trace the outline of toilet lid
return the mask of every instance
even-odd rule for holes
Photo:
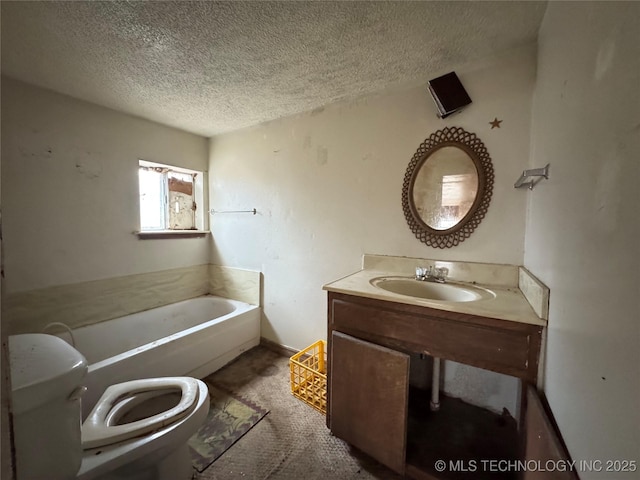
[[[173,423],[190,414],[197,404],[199,389],[196,379],[188,377],[165,377],[130,381],[113,385],[107,388],[102,396],[88,416],[82,426],[82,442],[83,450],[108,445],[146,434]],[[160,390],[173,390],[180,389],[181,393],[181,400],[176,406],[167,410],[144,419],[120,425],[107,425],[107,419],[110,413],[117,404],[131,397],[132,395]]]

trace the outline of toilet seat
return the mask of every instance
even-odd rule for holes
[[[112,444],[147,434],[178,421],[191,413],[198,403],[199,389],[198,382],[195,378],[183,377],[165,377],[130,381],[110,386],[106,390],[86,419],[82,426],[82,445],[84,450]],[[180,402],[172,408],[144,419],[120,425],[109,425],[112,412],[121,404],[137,394],[162,390],[173,390],[178,388],[181,393]]]

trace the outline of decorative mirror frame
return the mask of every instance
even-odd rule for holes
[[[406,220],[411,230],[420,241],[432,247],[443,248],[450,248],[457,245],[470,236],[480,223],[486,214],[493,193],[494,173],[491,158],[483,142],[473,133],[468,132],[459,127],[446,127],[431,134],[419,147],[409,163],[404,178],[402,193],[402,206]],[[413,198],[413,189],[416,177],[421,167],[434,152],[445,146],[452,146],[460,148],[467,153],[473,162],[478,172],[478,190],[473,205],[464,217],[454,226],[445,230],[437,230],[427,225],[418,214]]]

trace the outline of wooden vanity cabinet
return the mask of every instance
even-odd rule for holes
[[[536,382],[542,331],[542,326],[495,319],[349,295],[328,291],[328,390],[327,425],[335,436],[339,437],[398,473],[416,476],[406,465],[407,425],[409,381],[409,353],[421,353],[470,365],[521,378],[523,387]],[[526,398],[521,395],[522,407]]]

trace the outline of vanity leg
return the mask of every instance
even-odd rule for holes
[[[433,357],[432,387],[431,394],[430,411],[436,412],[440,410],[440,395],[439,391],[440,385],[440,357]]]

